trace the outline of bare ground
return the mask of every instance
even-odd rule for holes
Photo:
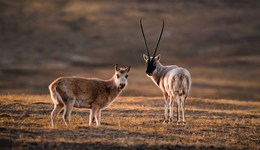
[[[259,10],[260,2],[255,0],[220,0],[172,1],[164,0],[159,2],[150,0],[129,1],[125,0],[105,1],[92,1],[78,0],[72,1],[50,0],[42,1],[28,0],[18,1],[0,0],[0,94],[0,129],[0,149],[70,149],[74,148],[81,149],[167,149],[171,148],[180,149],[260,149],[260,124],[259,119],[260,111],[260,77],[260,53],[259,48],[260,31]],[[107,79],[113,74],[113,66],[117,63],[121,65],[132,65],[129,77],[129,84],[123,95],[128,97],[119,97],[118,101],[103,111],[102,127],[87,127],[89,111],[76,109],[71,116],[72,125],[66,128],[60,116],[57,128],[50,128],[50,115],[52,108],[47,87],[56,77],[74,75]],[[145,68],[142,56],[145,50],[138,22],[142,17],[149,44],[152,51],[158,36],[162,18],[166,21],[165,31],[158,51],[162,56],[162,64],[176,64],[190,70],[193,82],[191,93],[187,103],[187,125],[162,124],[163,112],[163,102],[162,97],[157,97],[162,94],[145,75]]]
[[[92,126],[87,126],[89,111],[80,109],[75,109],[71,115],[71,127],[65,127],[60,115],[57,125],[53,130],[50,126],[50,116],[53,106],[50,102],[49,96],[22,95],[4,95],[0,97],[0,145],[2,148],[45,149],[72,149],[70,148],[85,149],[166,149],[170,148],[185,149],[260,149],[260,141],[259,136],[260,132],[260,102],[254,102],[220,99],[188,98],[186,110],[187,125],[177,125],[176,123],[168,124],[162,124],[163,114],[163,102],[162,97],[121,97],[107,109],[103,111],[102,119],[100,127]]]

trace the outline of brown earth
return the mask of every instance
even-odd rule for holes
[[[52,129],[50,126],[50,114],[53,108],[53,104],[51,104],[49,96],[8,95],[4,96],[0,96],[0,108],[1,112],[0,117],[0,148],[25,149],[93,149],[167,149],[171,148],[182,149],[260,149],[260,141],[259,137],[260,131],[260,102],[254,102],[220,99],[187,98],[186,113],[187,125],[177,125],[176,122],[169,124],[162,124],[164,110],[162,97],[121,97],[107,109],[102,111],[101,127],[91,126],[87,125],[88,121],[89,111],[82,109],[75,109],[71,115],[71,127],[66,127],[60,115],[56,127]],[[175,113],[177,108],[174,108]]]
[[[22,0],[18,1],[0,0],[0,95],[0,147],[10,149],[102,149],[247,149],[260,149],[260,124],[259,119],[260,111],[260,67],[260,1],[252,0],[194,0],[190,1],[164,0],[159,2],[151,0],[104,0],[98,1],[70,0]],[[50,113],[53,107],[48,96],[48,84],[58,77],[74,75],[107,79],[113,74],[115,63],[123,66],[132,65],[129,77],[129,85],[116,102],[103,112],[102,127],[87,126],[89,111],[76,109],[71,116],[72,125],[67,128],[60,117],[57,127],[50,129]],[[139,18],[142,18],[151,52],[156,43],[163,19],[165,20],[165,30],[158,51],[162,56],[161,63],[166,64],[175,64],[187,68],[191,73],[193,82],[191,92],[187,102],[187,125],[162,124],[163,112],[163,102],[160,91],[145,74],[145,66],[142,56],[144,49],[144,45],[139,25]]]

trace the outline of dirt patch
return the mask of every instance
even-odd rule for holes
[[[55,128],[50,128],[50,114],[54,106],[45,98],[49,96],[10,96],[1,96],[0,98],[8,101],[4,105],[0,105],[0,139],[2,147],[11,148],[36,149],[40,148],[45,149],[67,149],[76,148],[80,149],[84,148],[95,149],[182,149],[256,149],[260,147],[259,143],[260,125],[259,119],[260,113],[259,111],[260,103],[256,102],[236,101],[219,99],[211,99],[189,98],[186,105],[187,125],[177,125],[176,122],[169,124],[162,124],[164,108],[162,97],[121,97],[107,109],[102,111],[101,127],[91,126],[87,126],[89,111],[82,109],[74,109],[71,118],[71,127],[66,127],[60,114]],[[13,102],[16,99],[20,99],[20,103]],[[176,118],[176,108],[174,108],[174,114]],[[222,109],[221,105],[225,106]]]

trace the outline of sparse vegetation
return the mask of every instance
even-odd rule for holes
[[[136,148],[147,149],[157,148],[202,149],[208,148],[212,149],[216,148],[239,149],[260,149],[260,102],[254,102],[218,99],[187,98],[187,125],[167,124],[163,124],[163,110],[164,110],[162,97],[119,97],[117,101],[110,106],[107,110],[103,111],[103,123],[101,127],[87,126],[89,111],[80,109],[73,111],[71,118],[71,126],[67,128],[64,124],[60,115],[56,128],[52,129],[50,123],[50,114],[53,106],[50,102],[50,96],[5,95],[0,97],[0,131],[1,147],[11,145],[15,148],[61,148],[65,149],[74,148],[87,148],[91,149],[100,148],[112,148],[118,149],[122,148],[129,149]]]
[[[73,149],[165,149],[169,148],[188,149],[260,149],[260,77],[260,50],[260,8],[260,2],[256,0],[193,0],[188,1],[172,0],[155,1],[147,0],[103,0],[97,1],[75,0],[71,1],[53,0],[22,0],[14,2],[10,0],[0,0],[0,95],[0,124],[0,148],[29,149]],[[79,110],[73,111],[71,119],[72,123],[70,127],[66,128],[60,116],[57,128],[51,130],[50,115],[53,106],[50,99],[47,86],[56,78],[60,76],[72,76],[95,77],[107,79],[112,75],[111,69],[115,64],[132,65],[132,69],[129,75],[129,85],[123,93],[113,105],[103,112],[102,127],[87,127],[89,111],[85,110]],[[163,124],[163,100],[161,93],[149,79],[145,77],[145,67],[141,54],[145,52],[138,21],[142,17],[145,21],[145,27],[151,48],[158,37],[158,29],[161,25],[161,18],[165,19],[165,32],[159,48],[163,64],[175,64],[186,68],[190,71],[193,82],[190,95],[187,101],[187,125]]]

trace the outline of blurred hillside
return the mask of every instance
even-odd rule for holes
[[[167,1],[138,0],[134,1],[122,0],[111,1],[61,0],[26,0],[18,1],[0,0],[0,48],[1,52],[0,59],[0,93],[48,93],[47,85],[58,76],[69,75],[79,75],[89,77],[109,78],[113,73],[113,68],[116,63],[124,66],[132,65],[129,84],[129,88],[123,93],[127,95],[160,95],[160,92],[146,76],[144,72],[145,68],[142,56],[145,49],[139,25],[139,19],[143,17],[143,23],[151,51],[155,47],[163,19],[165,20],[165,30],[158,51],[162,56],[162,64],[176,64],[189,69],[193,77],[193,87],[192,96],[205,97],[213,97],[241,99],[259,99],[260,81],[259,77],[260,55],[260,2],[252,0],[247,1],[239,0],[209,0]]]

